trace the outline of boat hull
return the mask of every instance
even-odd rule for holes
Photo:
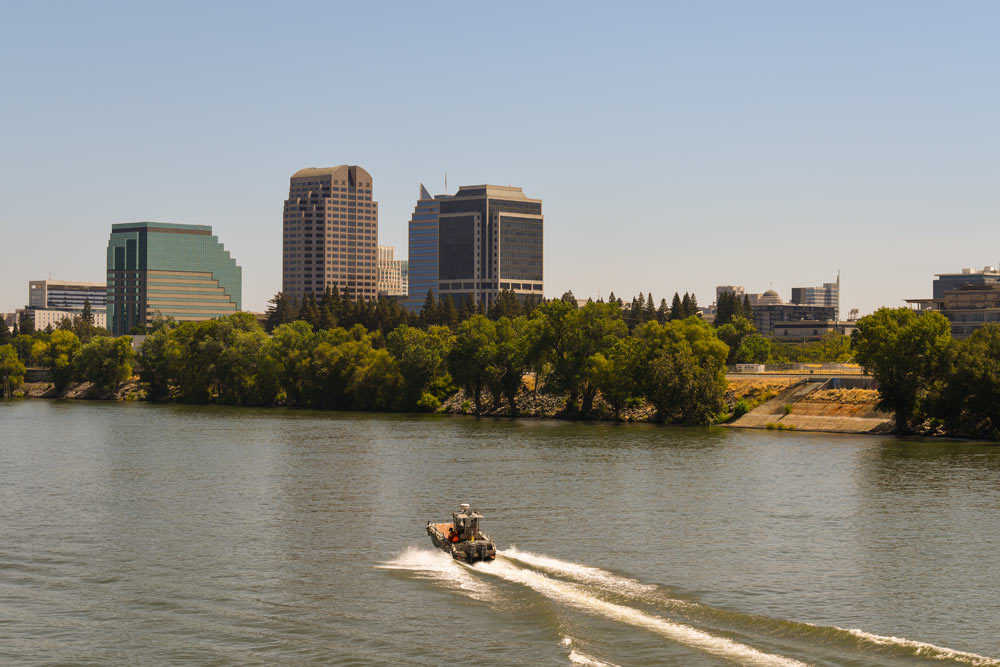
[[[443,529],[436,524],[428,523],[427,530],[434,546],[452,555],[454,559],[470,563],[496,560],[496,549],[494,541],[487,535],[481,533],[471,540],[464,540],[457,542],[449,542]]]

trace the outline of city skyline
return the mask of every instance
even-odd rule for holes
[[[691,290],[707,305],[717,284],[738,283],[755,293],[774,286],[787,300],[791,287],[820,284],[842,271],[841,309],[867,312],[928,291],[934,274],[1000,263],[995,224],[998,137],[991,131],[999,94],[986,84],[999,48],[988,31],[1000,9],[985,2],[951,9],[928,3],[847,4],[827,7],[775,2],[752,7],[723,3],[689,6],[635,5],[625,24],[595,5],[533,7],[491,19],[487,32],[508,35],[522,48],[484,50],[461,26],[484,18],[487,9],[437,12],[398,4],[391,9],[315,6],[316,20],[295,37],[271,30],[283,13],[267,6],[241,6],[237,29],[221,36],[211,26],[232,14],[220,5],[205,7],[205,21],[192,25],[182,7],[67,6],[56,16],[43,6],[21,5],[8,12],[13,31],[0,47],[9,67],[0,76],[9,103],[0,107],[5,160],[0,161],[0,220],[8,249],[0,284],[0,311],[22,307],[28,279],[101,280],[103,231],[112,223],[152,219],[211,225],[246,268],[244,309],[259,311],[281,286],[280,221],[289,175],[306,166],[363,164],[378,183],[380,242],[403,253],[417,185],[452,195],[458,183],[516,184],[544,198],[546,209],[545,297],[555,297],[570,289],[580,298],[652,292],[657,299]],[[293,108],[276,91],[307,84],[313,76],[300,62],[328,48],[339,56],[341,68],[361,73],[351,106],[336,106],[339,93],[317,90],[308,105]],[[322,17],[337,11],[359,29],[324,48]],[[73,173],[54,189],[43,175],[57,170]],[[421,32],[454,34],[450,44],[420,37]],[[485,134],[491,150],[477,152],[470,140]],[[600,44],[569,36],[602,34]]]

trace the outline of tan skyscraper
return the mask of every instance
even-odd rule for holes
[[[372,176],[360,166],[341,165],[327,168],[309,168],[300,170],[291,176],[289,196],[284,205],[283,236],[283,294],[297,300],[308,294],[321,295],[329,286],[360,299],[375,299],[377,294],[378,204],[372,199]]]

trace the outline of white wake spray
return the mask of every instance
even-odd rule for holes
[[[502,560],[491,563],[475,565],[475,570],[509,581],[522,584],[547,597],[585,612],[645,629],[684,645],[745,665],[802,667],[805,663],[786,657],[766,653],[752,647],[681,624],[672,622],[627,606],[607,602],[585,592],[575,585],[553,579],[543,574],[518,567]]]

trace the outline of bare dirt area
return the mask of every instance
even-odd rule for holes
[[[789,386],[772,398],[728,425],[740,428],[759,428],[858,433],[880,433],[891,429],[892,417],[877,410],[878,392],[870,389],[820,389],[822,383],[798,382]]]

